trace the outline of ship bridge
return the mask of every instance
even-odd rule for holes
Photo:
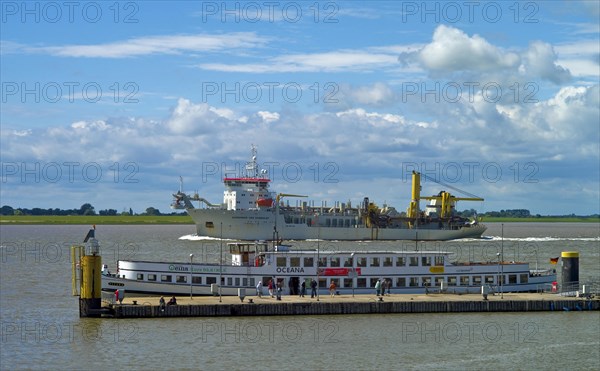
[[[226,176],[223,181],[225,187],[223,200],[227,210],[248,210],[274,207],[275,193],[268,190],[270,180],[267,176],[267,170],[263,169],[259,170],[259,166],[257,162],[256,147],[252,145],[252,157],[245,167],[245,173],[238,177],[230,177]]]

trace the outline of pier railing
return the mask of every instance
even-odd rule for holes
[[[559,293],[564,296],[577,296],[600,295],[600,281],[589,281],[585,282],[575,282],[565,285],[561,285]]]
[[[101,300],[104,306],[105,305],[110,304],[110,305],[114,305],[115,303],[115,296],[114,292],[110,292],[102,291],[101,294]]]

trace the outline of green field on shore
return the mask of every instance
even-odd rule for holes
[[[45,216],[40,216],[22,215],[16,216],[0,216],[0,223],[3,224],[89,224],[193,224],[191,217],[187,215],[145,216],[117,215],[115,216],[96,216],[98,215],[84,216],[77,215],[71,216],[55,216],[51,215]]]
[[[187,215],[144,216],[138,215],[96,216],[81,216],[77,215],[71,216],[49,216],[13,215],[9,216],[3,215],[0,218],[0,224],[14,224],[18,225],[25,224],[193,224],[192,218]],[[520,218],[514,217],[483,217],[482,223],[507,222],[585,222],[596,223],[600,222],[600,218],[596,217],[560,217],[545,216],[541,217]]]

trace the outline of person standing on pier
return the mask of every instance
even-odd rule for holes
[[[313,298],[317,296],[317,280],[315,279],[313,279],[311,283],[311,298]]]
[[[381,279],[378,279],[378,280],[375,285],[376,293],[377,296],[380,296],[381,288],[382,288]]]
[[[336,290],[336,286],[335,281],[332,280],[329,287],[330,295],[332,297],[336,296],[335,295]]]
[[[300,295],[300,297],[304,297],[306,293],[306,282],[303,280],[301,284]]]
[[[283,281],[278,281],[277,283],[277,287],[276,292],[277,290],[276,296],[277,294],[277,300],[281,300],[282,292]]]
[[[273,297],[273,295],[274,283],[272,278],[270,281],[269,279],[268,288],[269,294],[272,299]]]
[[[262,297],[263,285],[262,280],[259,280],[259,281],[256,287],[257,295],[260,299]]]

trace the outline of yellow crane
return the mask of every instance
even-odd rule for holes
[[[439,216],[441,219],[450,217],[452,213],[452,209],[457,201],[484,201],[483,198],[473,195],[469,195],[473,197],[456,197],[445,191],[440,192],[440,194],[436,196],[428,196],[424,197],[420,196],[421,186],[420,184],[421,174],[414,171],[412,173],[412,192],[411,201],[407,210],[407,216],[414,219],[418,217],[419,211],[419,203],[420,199],[431,200],[435,200],[441,202],[440,214]],[[427,179],[434,181],[434,179],[427,177]],[[451,186],[445,185],[446,186],[452,188]],[[465,193],[467,192],[461,191],[461,192]],[[440,184],[440,182],[435,182]]]

